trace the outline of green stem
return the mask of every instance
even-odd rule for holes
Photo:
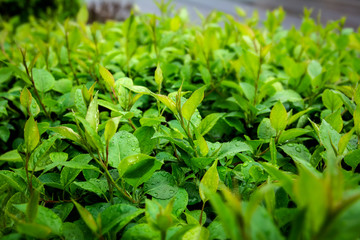
[[[161,240],[166,240],[166,236],[167,232],[165,229],[165,231],[161,231]]]
[[[26,152],[25,167],[26,176],[28,184],[28,187],[31,194],[32,192],[32,180],[29,176],[29,170],[28,168],[29,164],[29,160],[30,156],[28,152]]]
[[[34,78],[33,79],[32,68],[31,70],[31,74],[30,72],[26,62],[26,53],[22,50],[20,49],[23,59],[23,64],[25,68],[27,75],[29,78],[33,86],[35,94],[43,110],[49,119],[52,121],[51,116],[47,110],[46,110],[45,106],[42,101],[37,89],[35,85]]]
[[[205,205],[205,202],[203,202],[203,203],[200,215],[199,220],[199,224],[202,225],[202,219]]]

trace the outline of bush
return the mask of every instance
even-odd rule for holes
[[[305,10],[301,28],[282,29],[285,13],[281,8],[268,13],[268,19],[261,26],[256,14],[246,18],[240,8],[236,17],[215,11],[202,19],[202,25],[191,25],[185,8],[173,14],[170,5],[163,4],[161,17],[143,14],[129,17],[126,21],[87,24],[87,11],[81,8],[75,20],[67,20],[60,24],[55,20],[32,20],[16,28],[8,22],[2,22],[0,62],[0,167],[0,232],[5,238],[78,239],[353,239],[359,238],[360,212],[359,170],[360,102],[359,73],[360,33],[343,27],[344,19],[320,26],[310,16],[310,11]]]
[[[14,0],[0,0],[0,15],[4,20],[8,20],[13,17],[17,17],[22,22],[27,22],[30,16],[34,16],[38,18],[53,18],[55,15],[61,19],[65,19],[68,17],[74,17],[77,13],[82,3],[82,0],[66,1],[68,0],[55,0],[51,1],[43,0],[28,0],[24,1]]]

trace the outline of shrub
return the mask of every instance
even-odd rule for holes
[[[78,239],[350,239],[359,239],[360,194],[358,166],[359,162],[360,108],[359,72],[360,33],[344,27],[344,19],[321,26],[310,17],[310,11],[305,9],[301,28],[283,29],[281,25],[286,13],[280,8],[268,13],[267,20],[261,25],[256,14],[246,18],[240,8],[236,17],[215,11],[202,19],[202,25],[190,24],[186,9],[173,13],[169,4],[161,4],[161,17],[143,14],[129,17],[126,21],[87,24],[87,11],[81,8],[75,20],[67,20],[60,24],[55,20],[34,19],[15,28],[8,22],[2,22],[0,64],[0,146],[2,153],[0,157],[0,232],[5,238]]]

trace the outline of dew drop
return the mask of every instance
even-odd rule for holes
[[[301,152],[301,148],[300,147],[296,147],[295,150],[300,153]]]
[[[292,143],[286,144],[290,147],[293,147],[295,145]]]

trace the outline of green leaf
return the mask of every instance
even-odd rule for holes
[[[87,166],[92,167],[94,166],[88,164],[88,163],[92,158],[87,154],[81,154],[71,159],[73,160],[69,161],[70,165],[68,167],[64,167],[60,175],[60,181],[62,185],[64,188],[74,181],[75,178],[80,174],[83,169],[86,169]],[[77,167],[73,166],[75,165],[79,167]]]
[[[82,117],[85,117],[87,113],[87,106],[84,99],[83,94],[81,89],[76,89],[75,92],[74,99],[74,103],[77,110]]]
[[[196,227],[195,227],[186,232],[182,238],[182,240],[205,240],[209,239],[210,234],[208,229],[204,227],[198,226]]]
[[[207,195],[208,193],[212,193],[212,194],[216,193],[218,187],[219,181],[219,175],[217,169],[217,165],[218,161],[216,159],[213,164],[207,171],[204,175],[200,183],[199,191],[202,201],[205,202],[209,199]]]
[[[21,92],[20,98],[20,102],[22,106],[26,108],[28,110],[30,110],[30,108],[32,101],[32,96],[29,90],[25,87]]]
[[[110,88],[114,88],[115,86],[115,81],[113,76],[105,67],[101,66],[99,66],[99,72],[101,76],[109,87]]]
[[[105,194],[108,189],[108,185],[106,180],[105,179],[101,180],[99,179],[93,178],[89,180],[81,182],[74,182],[73,184],[87,191],[92,192],[96,194],[100,197],[103,195],[106,199],[106,195]]]
[[[82,5],[76,16],[76,19],[79,24],[86,24],[88,20],[89,15],[87,7],[85,4]]]
[[[16,230],[20,233],[36,238],[45,239],[48,237],[51,232],[51,229],[48,227],[40,224],[34,223],[29,223],[21,222],[16,225]]]
[[[30,196],[30,198],[26,208],[26,213],[27,221],[30,222],[34,222],[34,221],[36,218],[38,211],[38,204],[40,195],[38,191],[34,190],[33,190]]]
[[[67,160],[68,158],[68,154],[64,152],[51,152],[49,156],[52,162],[63,162]]]
[[[75,118],[81,122],[84,127],[86,132],[86,136],[87,140],[92,142],[99,151],[102,152],[103,148],[103,145],[100,137],[97,133],[97,132],[93,127],[87,120],[82,117],[78,115],[75,115]],[[96,125],[96,121],[95,119],[95,123]]]
[[[3,142],[7,142],[10,136],[10,131],[7,126],[0,126],[0,138]]]
[[[196,140],[196,146],[199,147],[201,155],[202,156],[206,156],[208,154],[209,150],[208,146],[204,138],[199,132],[196,128],[195,130]]]
[[[241,236],[241,231],[240,224],[236,215],[233,208],[227,206],[219,195],[220,194],[209,194],[209,199],[211,203],[212,206],[219,217],[219,218],[226,233],[230,238],[231,239],[239,239],[239,236]]]
[[[141,223],[142,224],[137,224],[134,226],[126,230],[122,237],[122,240],[137,240],[141,239],[143,240],[160,239],[160,232],[155,230],[151,226],[147,224]]]
[[[185,212],[186,220],[188,224],[197,225],[199,225],[199,221],[201,213],[201,210],[195,210],[191,211],[187,211]],[[203,212],[202,217],[202,223],[206,222],[207,216],[206,217],[206,212]]]
[[[259,125],[257,130],[257,134],[259,139],[269,139],[276,136],[276,131],[272,126],[271,122],[269,118],[264,118]]]
[[[336,150],[337,151],[338,144],[340,140],[341,137],[339,133],[331,127],[331,125],[324,120],[323,120],[320,126],[319,130],[320,140],[324,147],[328,150]]]
[[[113,119],[109,119],[106,124],[105,127],[104,136],[106,144],[106,146],[108,146],[110,141],[115,134],[117,130],[117,123],[116,125]]]
[[[86,224],[93,233],[97,233],[98,231],[98,226],[90,212],[80,205],[80,204],[73,200],[73,202],[79,213],[81,217]]]
[[[22,178],[17,174],[11,171],[7,170],[1,170],[0,173],[0,177],[2,177],[2,179],[12,187],[16,189],[17,191],[21,192],[25,190],[27,186],[23,178]]]
[[[34,82],[35,82],[35,86],[39,92],[46,92],[50,90],[54,87],[55,81],[55,80],[51,73],[44,69],[40,69],[34,68],[32,70]]]
[[[101,213],[102,234],[105,234],[111,231],[112,233],[116,233],[118,232],[127,225],[130,221],[138,216],[144,212],[144,210],[143,209],[139,209],[133,206],[124,204],[118,204],[110,206]]]
[[[160,65],[158,64],[156,69],[155,72],[155,81],[157,84],[159,89],[161,89],[161,87],[163,79],[163,75]]]
[[[240,82],[240,86],[242,90],[242,91],[245,96],[249,101],[253,102],[255,97],[255,87],[253,85],[246,82]]]
[[[338,132],[340,133],[343,127],[343,121],[341,115],[341,109],[339,109],[325,117],[326,122],[328,122],[332,127],[334,129]]]
[[[109,163],[111,167],[117,168],[119,165],[122,159],[126,158],[128,156],[140,153],[139,141],[138,140],[134,135],[128,132],[124,131],[119,131],[112,137],[109,143]]]
[[[37,214],[35,219],[35,223],[45,226],[51,229],[51,233],[52,233],[59,236],[62,235],[62,225],[63,223],[59,216],[58,216],[50,209],[42,206],[38,206],[38,209]],[[24,213],[27,211],[27,204],[16,204],[15,207]]]
[[[346,164],[350,166],[354,169],[359,165],[360,161],[360,156],[359,158],[360,154],[359,156],[360,152],[360,149],[356,149],[358,150],[355,150],[351,152],[350,152],[345,156],[344,160]]]
[[[348,144],[352,137],[355,130],[355,128],[352,128],[349,132],[345,134],[340,138],[338,146],[339,152],[339,154],[343,154],[345,150],[348,145]]]
[[[71,80],[67,79],[62,79],[55,81],[55,83],[53,89],[53,90],[63,94],[71,92],[73,86],[71,85],[73,84]]]
[[[168,205],[172,199],[174,199],[174,201],[172,209],[172,213],[176,216],[180,216],[185,210],[188,204],[189,196],[187,192],[184,188],[179,188],[177,192],[173,198],[168,199],[156,199],[157,203],[158,202],[164,207],[168,206]]]
[[[270,119],[271,125],[277,132],[283,131],[286,127],[287,123],[287,113],[285,108],[281,102],[279,100],[274,106],[271,111],[270,115]]]
[[[236,155],[237,153],[242,152],[250,151],[251,152],[253,151],[251,147],[247,144],[243,142],[236,140],[232,140],[234,141],[224,143],[222,144],[219,152],[218,153],[217,158],[219,159],[226,158],[224,157],[230,158]]]
[[[177,111],[175,102],[168,97],[163,95],[157,94],[158,95],[153,95],[161,102],[175,114],[177,114]]]
[[[96,132],[98,131],[99,119],[99,114],[97,98],[98,99],[97,93],[96,93],[93,99],[90,103],[87,112],[85,120],[86,118],[86,120],[89,124],[95,131]]]
[[[293,200],[294,198],[294,192],[293,188],[294,182],[293,177],[288,173],[280,170],[276,167],[269,163],[264,162],[260,164],[265,168],[265,169],[271,176],[279,181],[281,185],[290,196]]]
[[[35,149],[39,142],[40,138],[40,136],[37,124],[33,117],[30,117],[27,121],[25,125],[24,134],[25,143],[27,150],[28,153],[30,153]]]
[[[40,108],[36,100],[34,99],[36,98],[32,98],[32,101],[30,107],[30,115],[33,115],[31,116],[36,117],[40,112]]]
[[[357,135],[360,136],[360,106],[357,106],[353,114],[354,123],[354,127]]]
[[[209,224],[208,229],[210,233],[210,239],[215,239],[224,240],[229,239],[224,228],[218,218],[217,218]]]
[[[215,161],[215,157],[194,157],[190,159],[191,165],[191,167],[195,167],[201,169],[206,169],[208,165],[209,165]]]
[[[297,144],[289,143],[280,147],[283,151],[293,159],[296,163],[309,168],[309,169],[314,170],[310,163],[311,155],[307,148],[302,144]]]
[[[342,93],[338,91],[334,90],[331,91],[333,92],[339,96],[342,100],[345,106],[351,114],[354,114],[354,111],[356,107],[353,101],[352,101]]]
[[[201,103],[204,97],[204,92],[206,88],[206,86],[203,86],[195,91],[185,103],[183,104],[182,109],[182,114],[185,119],[189,121],[191,117],[194,113],[199,104]]]
[[[135,155],[129,156],[121,160],[121,161],[118,167],[119,176],[125,179],[125,181],[131,185],[136,188],[138,186],[149,179],[155,171],[161,168],[162,163],[155,158],[144,154],[137,154]]]
[[[10,151],[5,153],[0,156],[0,161],[13,162],[22,162],[22,159],[17,150],[12,150]]]
[[[213,113],[208,115],[207,115],[201,122],[198,128],[199,133],[203,136],[209,132],[215,125],[220,118],[225,115],[222,113]]]
[[[283,143],[287,141],[292,139],[296,139],[298,137],[311,132],[311,130],[299,128],[293,128],[282,132],[280,136],[278,141],[279,143]]]
[[[295,114],[291,116],[290,117],[288,120],[288,125],[290,125],[300,118],[300,117],[309,112],[313,110],[313,108],[308,108]]]
[[[63,225],[63,234],[66,240],[85,240],[84,235],[82,231],[78,226],[77,224],[70,222],[65,222]]]
[[[356,105],[360,105],[360,87],[359,85],[356,89],[354,96],[354,100],[356,104]]]
[[[307,68],[307,71],[309,75],[312,79],[314,79],[322,73],[322,67],[318,61],[314,60],[312,60],[309,64]]]
[[[152,138],[155,132],[154,128],[152,127],[143,126],[141,127],[136,129],[135,133],[134,131],[134,136],[138,139],[141,151],[141,153],[147,154],[151,154],[153,151],[157,143],[157,140]]]
[[[165,171],[161,171],[154,173],[149,180],[145,182],[144,187],[144,192],[158,199],[169,199],[176,195],[178,188],[176,184],[175,179],[171,174]]]
[[[252,239],[257,239],[278,240],[283,240],[285,239],[282,235],[279,229],[275,224],[273,220],[273,216],[269,215],[271,214],[263,207],[261,206],[256,209],[251,219],[251,233]]]
[[[79,134],[77,133],[72,129],[68,127],[62,126],[58,126],[60,127],[52,127],[49,129],[57,133],[58,133],[64,137],[69,139],[79,144],[81,144],[81,138]]]
[[[327,194],[328,192],[325,184],[323,178],[306,168],[299,167],[299,179],[295,183],[294,188],[296,195],[296,204],[301,208],[305,208],[307,213],[306,220],[310,225],[310,229],[315,232],[320,230],[321,225],[323,224],[325,219],[329,201]]]
[[[9,81],[11,78],[13,74],[13,72],[12,68],[8,67],[1,66],[3,67],[0,70],[0,85]]]
[[[343,101],[342,100],[337,94],[332,91],[328,89],[327,89],[323,92],[322,97],[322,101],[325,107],[329,109],[333,112],[338,109],[343,105]]]
[[[357,201],[352,204],[348,204],[342,212],[335,218],[333,223],[328,231],[324,234],[324,238],[322,239],[335,239],[350,240],[355,239],[359,236],[358,230],[360,227],[360,222],[357,220],[360,213],[360,201]]]
[[[243,66],[244,66],[245,70],[249,75],[250,73],[250,77],[254,79],[257,79],[260,66],[260,59],[258,55],[249,50],[244,50],[242,56],[241,61]]]
[[[40,170],[50,163],[49,158],[47,154],[50,149],[58,138],[59,137],[55,135],[46,140],[43,140],[41,144],[42,145],[39,145],[31,155],[29,161],[29,169],[32,170]]]

